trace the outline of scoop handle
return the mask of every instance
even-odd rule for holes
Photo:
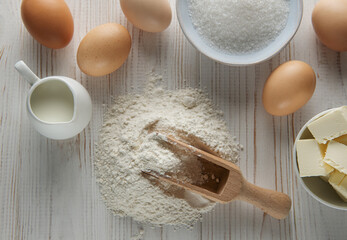
[[[19,61],[15,64],[15,68],[29,83],[29,84],[33,85],[35,83],[40,80],[31,70],[23,61]]]
[[[259,187],[244,180],[242,188],[240,193],[237,198],[238,199],[249,203],[259,208],[266,213],[271,216],[277,219],[283,219],[288,215],[291,208],[291,200],[288,195],[283,193]]]

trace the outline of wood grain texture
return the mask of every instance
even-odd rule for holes
[[[304,0],[304,18],[298,33],[288,46],[273,58],[263,63],[246,67],[230,67],[217,63],[198,53],[184,37],[175,17],[167,30],[159,34],[145,33],[133,27],[126,19],[121,11],[118,0],[66,0],[74,16],[75,28],[73,41],[64,49],[52,50],[39,45],[28,33],[20,20],[20,0],[1,0],[0,7],[0,239],[114,239],[118,240],[129,239],[138,233],[141,228],[145,229],[144,239],[186,240],[249,239],[347,239],[347,213],[324,206],[309,196],[300,185],[294,174],[291,153],[295,136],[303,124],[313,116],[326,109],[347,104],[347,54],[334,52],[321,45],[316,38],[311,25],[310,16],[316,0]],[[136,223],[132,219],[115,217],[106,208],[100,197],[93,170],[94,145],[98,139],[98,131],[101,127],[103,113],[114,97],[125,93],[142,91],[150,71],[163,76],[163,84],[171,89],[194,87],[204,89],[215,104],[224,112],[229,128],[244,147],[239,165],[246,179],[260,186],[285,192],[292,196],[293,208],[289,217],[281,221],[271,218],[249,204],[237,201],[224,205],[219,205],[191,230],[169,227],[153,228]],[[53,141],[40,136],[29,123],[25,109],[26,94],[30,86],[14,71],[14,64],[22,58],[39,76],[62,75],[74,78],[85,86],[91,95],[93,102],[93,118],[86,130],[73,139],[65,141]],[[312,99],[301,110],[287,117],[272,117],[265,112],[261,102],[262,88],[269,73],[281,63],[291,59],[302,60],[312,65],[317,74],[317,89]],[[116,72],[104,77],[94,78],[82,74],[76,64],[75,56],[79,42],[87,32],[96,26],[108,22],[116,22],[125,26],[131,34],[133,45],[127,62]],[[170,0],[173,11],[175,1]]]

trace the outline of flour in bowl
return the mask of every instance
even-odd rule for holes
[[[215,204],[195,194],[188,192],[181,188],[151,179],[142,174],[142,170],[151,169],[163,173],[169,172],[181,177],[185,176],[187,181],[197,182],[214,176],[202,175],[201,169],[201,163],[196,157],[180,151],[157,137],[156,132],[165,132],[189,143],[219,155],[224,158],[233,162],[238,160],[240,146],[230,134],[221,112],[214,109],[212,104],[205,94],[199,90],[189,89],[170,91],[158,87],[152,82],[143,94],[137,95],[129,95],[118,98],[105,114],[104,123],[101,130],[94,163],[96,176],[102,196],[108,208],[115,214],[121,216],[129,216],[140,222],[149,223],[153,225],[191,225],[201,219],[202,214],[211,210]]]

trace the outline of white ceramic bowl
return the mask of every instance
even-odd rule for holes
[[[288,18],[287,24],[278,37],[265,48],[255,52],[235,55],[221,52],[210,46],[203,40],[198,32],[194,27],[191,18],[189,14],[188,3],[189,0],[176,0],[176,10],[179,23],[183,32],[192,45],[198,50],[205,55],[218,62],[230,65],[239,66],[259,63],[272,57],[287,45],[287,44],[294,36],[301,23],[303,12],[303,0],[290,0],[290,12]]]
[[[297,161],[297,157],[296,146],[297,141],[301,139],[312,139],[314,138],[306,126],[318,118],[333,110],[334,109],[330,109],[325,111],[318,114],[308,121],[302,128],[298,134],[294,144],[293,151],[293,160],[294,170],[299,181],[307,192],[314,198],[323,204],[330,207],[341,210],[347,210],[347,202],[344,202],[337,194],[331,185],[323,180],[319,177],[307,177],[301,178],[299,172]]]

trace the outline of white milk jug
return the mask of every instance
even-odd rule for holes
[[[58,140],[71,138],[81,132],[88,124],[91,118],[92,112],[92,104],[90,96],[85,88],[80,83],[73,79],[61,76],[52,76],[41,79],[36,76],[23,61],[19,61],[15,65],[16,70],[32,85],[27,97],[27,111],[30,120],[36,130],[43,135],[49,138]]]

